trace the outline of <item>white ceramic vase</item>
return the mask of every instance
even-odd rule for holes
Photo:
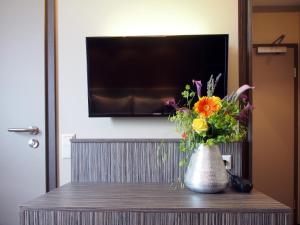
[[[185,175],[184,180],[185,186],[191,190],[196,192],[207,193],[215,193],[220,192],[225,190],[228,184],[228,176],[226,170],[220,151],[219,147],[217,145],[209,146],[202,144],[201,143],[197,149],[194,152],[191,157]]]

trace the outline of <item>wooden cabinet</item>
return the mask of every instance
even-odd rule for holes
[[[201,194],[180,188],[173,190],[170,185],[166,184],[147,183],[141,184],[99,183],[70,183],[25,204],[21,208],[21,217],[22,225],[213,225],[288,225],[292,224],[292,210],[286,206],[261,193],[254,190],[251,194],[237,193],[229,189],[225,193],[217,194]]]
[[[178,151],[178,140],[115,140],[108,140],[78,139],[72,141],[72,182],[22,205],[21,210],[21,217],[22,225],[292,225],[292,209],[255,190],[251,194],[238,193],[230,189],[223,193],[217,194],[200,194],[179,187],[175,189],[170,184],[178,179],[179,175],[183,172],[178,166],[178,162],[183,155]],[[242,174],[242,151],[240,143],[236,143],[221,147],[222,153],[232,155],[233,159],[231,172],[238,175]]]

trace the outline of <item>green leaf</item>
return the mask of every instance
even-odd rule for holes
[[[189,92],[188,91],[184,91],[183,90],[182,95],[184,98],[188,98],[189,96]]]
[[[195,96],[195,92],[190,92],[190,97],[194,97]]]

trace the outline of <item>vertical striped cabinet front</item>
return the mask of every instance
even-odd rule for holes
[[[184,169],[179,167],[179,161],[184,157],[184,153],[179,151],[179,139],[73,139],[71,142],[72,155],[71,164],[71,174],[72,182],[110,182],[133,183],[148,182],[169,183],[176,182],[182,178],[184,174]],[[241,176],[243,172],[242,170],[243,164],[242,160],[243,156],[242,147],[242,143],[238,142],[237,143],[223,144],[219,146],[222,154],[232,156],[232,173]]]

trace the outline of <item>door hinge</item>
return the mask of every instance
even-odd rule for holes
[[[298,77],[297,76],[297,68],[295,66],[294,71],[294,78]]]

